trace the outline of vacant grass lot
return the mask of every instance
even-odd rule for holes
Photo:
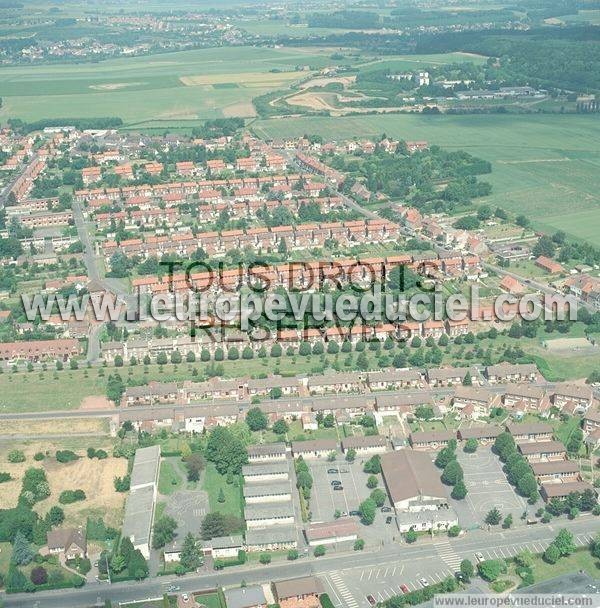
[[[0,119],[5,120],[10,117],[31,121],[43,118],[67,118],[109,116],[119,116],[127,123],[141,123],[152,120],[196,120],[232,115],[228,108],[235,106],[242,108],[240,116],[250,116],[247,105],[239,106],[256,96],[287,83],[298,65],[309,65],[318,69],[334,62],[318,50],[284,49],[272,49],[252,47],[224,47],[138,57],[114,59],[95,64],[60,64],[1,68],[0,73],[0,88],[3,100]],[[211,85],[213,81],[217,83],[227,82],[236,83],[238,87],[215,88]]]
[[[208,494],[210,511],[232,515],[243,520],[242,503],[242,483],[240,475],[235,477],[233,483],[228,484],[225,476],[219,474],[212,463],[207,463],[206,469],[203,473],[203,488]],[[226,500],[222,503],[218,501],[219,493],[222,488]]]
[[[516,213],[524,213],[532,219],[536,227],[553,231],[561,228],[574,237],[600,246],[600,151],[596,143],[600,137],[600,123],[594,116],[576,115],[508,115],[430,116],[399,114],[389,115],[352,116],[340,118],[318,117],[294,118],[254,122],[252,127],[259,136],[275,138],[299,136],[305,133],[322,135],[325,139],[340,140],[349,137],[376,137],[382,134],[403,139],[422,139],[450,149],[460,148],[492,162],[493,173],[482,178],[493,184],[493,194],[482,202],[501,206]]]
[[[87,447],[103,448],[110,454],[112,448],[109,442],[105,441],[78,439],[66,439],[61,441],[30,442],[14,444],[3,444],[0,450],[0,471],[11,473],[13,480],[2,484],[0,495],[0,508],[11,508],[15,506],[21,490],[22,476],[29,467],[43,468],[46,472],[52,495],[35,506],[35,510],[43,516],[54,505],[58,504],[58,497],[62,491],[80,489],[86,493],[86,500],[68,505],[61,505],[65,512],[67,525],[81,525],[85,523],[88,516],[103,517],[107,525],[120,527],[123,507],[126,494],[116,492],[113,484],[114,476],[123,476],[127,471],[127,460],[110,457],[104,460],[88,459],[85,453]],[[79,460],[69,463],[58,463],[53,456],[58,449],[71,449],[81,456]],[[14,447],[23,450],[26,456],[26,462],[14,464],[8,462],[7,455]],[[33,460],[33,455],[38,452],[47,452],[48,456],[43,461],[37,462]]]

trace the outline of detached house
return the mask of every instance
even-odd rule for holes
[[[51,554],[64,554],[65,559],[68,560],[87,557],[87,542],[84,530],[69,528],[63,528],[50,531],[47,536],[47,543],[48,549]]]

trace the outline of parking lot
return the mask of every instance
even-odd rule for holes
[[[493,454],[490,447],[480,446],[474,454],[465,454],[460,445],[457,451],[457,458],[464,471],[464,479],[468,492],[467,496],[464,500],[458,501],[449,498],[450,503],[457,512],[460,525],[465,529],[472,529],[483,524],[486,514],[496,506],[504,516],[512,512],[513,520],[516,524],[527,507],[527,501],[518,495],[508,482],[502,468],[502,464],[497,456]],[[448,486],[448,495],[452,488]]]
[[[338,456],[337,461],[329,462],[318,460],[307,460],[313,479],[313,487],[311,492],[310,507],[312,514],[311,521],[315,523],[333,521],[336,510],[343,514],[349,514],[357,510],[361,502],[370,496],[372,490],[366,486],[369,475],[363,472],[363,466],[368,457],[358,457],[354,463],[350,464],[345,461],[342,456]],[[393,512],[382,512],[379,508],[375,520],[372,526],[361,526],[360,536],[365,542],[382,544],[388,542],[393,542],[395,538],[400,536],[396,526]],[[378,475],[379,483],[378,487],[385,491],[381,475]],[[339,491],[334,489],[333,481],[341,482]],[[387,517],[392,517],[391,523],[386,524]],[[389,507],[389,502],[386,497],[385,507]],[[338,473],[327,473],[336,469]]]

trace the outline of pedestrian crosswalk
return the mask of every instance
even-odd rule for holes
[[[338,573],[334,572],[329,575],[330,580],[334,586],[337,593],[344,603],[344,608],[359,608],[359,605],[352,594],[344,581]]]
[[[450,544],[447,538],[443,538],[438,541],[435,544],[436,551],[441,558],[449,567],[455,571],[459,569],[462,560],[456,553]]]

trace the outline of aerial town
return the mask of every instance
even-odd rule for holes
[[[20,13],[19,2],[0,5],[0,20],[15,36],[39,27],[38,37],[0,45],[0,208],[0,607],[77,608],[397,608],[428,603],[445,594],[594,594],[600,591],[600,263],[596,89],[595,72],[571,74],[560,83],[531,75],[517,48],[494,53],[497,37],[573,29],[569,43],[557,33],[556,46],[587,44],[597,53],[597,22],[580,21],[598,10],[584,1],[569,9],[581,18],[571,22],[551,0],[543,13],[473,4],[473,14],[366,2],[323,4],[316,1],[303,8],[265,3],[196,10],[178,2],[172,11],[126,3],[126,9],[35,4]],[[179,87],[206,98],[194,119],[179,115]],[[55,69],[65,94],[50,93],[47,111],[36,106]],[[127,116],[127,104],[150,104],[139,119]],[[570,144],[560,138],[567,123],[578,130]],[[180,85],[145,88],[170,77]],[[512,125],[511,143],[495,121]],[[75,97],[90,94],[90,113]],[[246,50],[249,71],[235,64]],[[73,82],[61,74],[73,67]]]

